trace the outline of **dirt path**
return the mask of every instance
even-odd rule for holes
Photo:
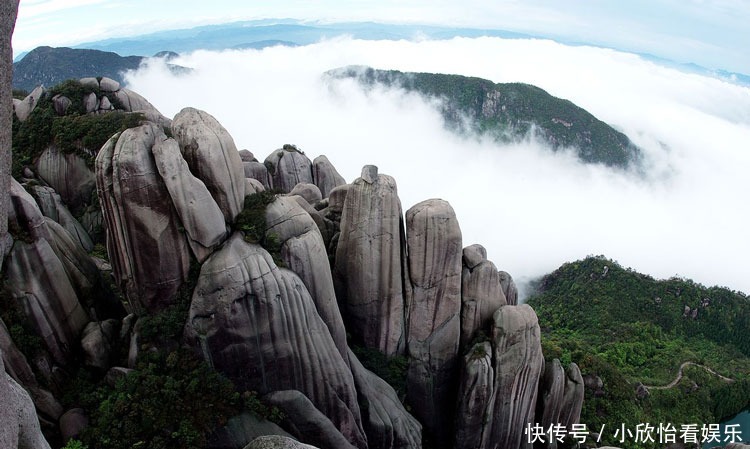
[[[687,361],[681,364],[679,368],[677,377],[673,381],[666,385],[662,386],[655,386],[643,385],[649,389],[658,389],[660,390],[673,388],[675,386],[679,383],[683,376],[683,371],[685,367],[690,365],[702,368],[708,372],[714,375],[727,382],[734,382],[734,379],[729,378],[722,375],[716,372],[710,368],[706,366],[692,362]]]

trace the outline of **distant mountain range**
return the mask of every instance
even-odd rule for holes
[[[122,82],[124,72],[137,69],[143,61],[149,58],[138,56],[121,56],[117,53],[90,49],[75,49],[64,47],[53,47],[44,46],[36,48],[27,54],[20,60],[13,64],[13,88],[29,91],[40,85],[51,87],[69,79],[103,76]],[[172,52],[164,51],[155,54],[155,57],[161,57],[168,60],[178,55]],[[173,71],[185,71],[190,69],[169,64]]]
[[[364,86],[369,88],[377,84],[398,87],[442,100],[439,106],[447,127],[452,130],[464,134],[487,135],[503,143],[518,142],[532,134],[556,150],[574,148],[582,162],[603,164],[614,167],[626,168],[638,163],[641,152],[627,137],[568,100],[557,98],[536,86],[520,83],[504,83],[496,84],[488,80],[466,76],[427,73],[406,73],[390,70],[377,70],[365,67],[346,67],[328,72],[329,76],[337,78],[355,78]]]

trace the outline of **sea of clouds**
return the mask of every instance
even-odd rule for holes
[[[511,273],[521,285],[556,268],[565,262],[600,253],[638,271],[662,278],[678,275],[709,285],[721,285],[750,293],[750,88],[707,77],[658,66],[635,55],[600,48],[562,45],[548,40],[456,39],[441,41],[364,41],[342,38],[308,46],[186,54],[171,62],[195,69],[188,75],[174,75],[161,63],[151,63],[126,76],[128,86],[146,97],[165,115],[172,116],[185,106],[197,107],[212,114],[231,132],[239,149],[249,149],[261,160],[285,143],[297,144],[311,159],[324,153],[350,183],[366,163],[379,166],[380,172],[395,176],[404,211],[423,199],[442,198],[454,205],[466,244],[482,243],[498,267]],[[364,90],[353,80],[333,80],[321,75],[327,70],[348,65],[364,65],[376,68],[476,76],[498,82],[523,82],[539,86],[553,95],[570,100],[626,134],[645,151],[644,170],[641,174],[582,164],[569,151],[555,154],[534,140],[504,146],[477,138],[463,138],[446,131],[434,101],[396,89]]]

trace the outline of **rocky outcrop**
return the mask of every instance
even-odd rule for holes
[[[254,179],[260,182],[266,190],[271,190],[273,187],[273,181],[271,176],[268,171],[267,167],[262,163],[255,161],[243,161],[244,174],[246,178]]]
[[[449,445],[452,437],[457,377],[457,362],[460,332],[462,236],[455,213],[450,205],[442,200],[433,199],[419,203],[406,212],[409,278],[412,291],[408,331],[408,344],[409,366],[407,380],[407,399],[417,417],[436,441]]]
[[[203,182],[192,174],[188,165],[182,157],[178,143],[174,139],[156,140],[152,149],[156,166],[169,194],[178,216],[188,238],[188,242],[196,259],[201,263],[225,238],[227,233],[224,215]]]
[[[262,436],[257,438],[242,449],[319,449],[314,446],[300,443],[290,438],[282,436],[271,435],[269,436]]]
[[[12,90],[13,56],[11,40],[18,9],[19,0],[11,0],[0,3],[0,269],[2,269],[4,259],[13,243],[8,233],[8,219],[10,204],[9,196],[11,175],[11,150],[13,106]]]
[[[235,449],[244,447],[258,437],[274,435],[278,436],[293,437],[276,424],[261,418],[256,417],[253,413],[248,412],[244,412],[239,415],[232,417],[227,421],[226,425],[214,431],[209,437],[206,445],[206,449]]]
[[[63,412],[62,406],[54,397],[51,392],[41,387],[34,373],[25,356],[16,346],[12,340],[5,323],[0,318],[0,351],[5,367],[6,372],[27,391],[28,391],[39,413],[52,421],[57,420]]]
[[[314,205],[323,199],[320,189],[314,184],[306,183],[298,183],[289,193],[289,195],[297,195],[301,197],[306,200],[309,204]]]
[[[478,330],[488,331],[495,311],[500,307],[507,304],[502,288],[500,276],[494,264],[487,259],[486,251],[483,246],[476,244],[463,249],[463,258],[461,298],[461,331],[460,344],[461,348],[466,348]]]
[[[566,426],[567,429],[571,429],[573,424],[579,423],[585,394],[585,384],[579,368],[576,363],[571,363],[568,367],[565,373],[565,380],[564,395],[562,400],[560,418],[560,423]]]
[[[139,127],[129,129],[113,137],[102,148],[96,158],[97,187],[107,229],[107,246],[116,280],[129,301],[129,311],[141,313],[145,310],[159,310],[169,303],[187,276],[189,268],[190,250],[185,237],[178,227],[180,221],[174,207],[168,190],[158,172],[152,152],[154,145],[167,139],[161,128],[154,124],[148,123]]]
[[[85,358],[86,365],[99,369],[103,371],[109,369],[112,352],[115,348],[116,336],[119,330],[119,324],[117,320],[111,319],[101,322],[92,322],[87,325],[83,332],[81,344]]]
[[[316,408],[305,395],[295,390],[287,390],[285,391],[276,391],[268,394],[263,398],[271,405],[277,407],[284,413],[285,417],[281,424],[295,437],[299,440],[325,448],[355,449],[353,445],[338,431],[331,421]]]
[[[354,181],[348,190],[340,224],[341,228],[335,259],[335,268],[337,280],[337,297],[344,308],[343,313],[353,336],[370,348],[375,348],[387,355],[404,354],[406,341],[405,328],[406,307],[404,287],[405,279],[405,240],[401,207],[394,178],[387,175],[378,175],[376,166],[365,166],[361,177]]]
[[[501,286],[508,305],[518,305],[518,291],[515,283],[511,275],[503,270],[499,272]]]
[[[323,198],[327,198],[332,190],[336,187],[346,184],[345,180],[338,172],[325,155],[322,155],[315,158],[312,163],[312,169],[313,183],[319,188]]]
[[[494,381],[491,407],[493,412],[486,415],[492,417],[488,424],[489,430],[487,437],[493,447],[508,448],[521,448],[523,432],[528,423],[532,423],[534,419],[534,412],[537,396],[537,387],[543,366],[543,358],[541,348],[539,324],[535,313],[531,307],[525,304],[518,306],[504,306],[497,310],[493,317],[492,339],[494,371]]]
[[[325,323],[343,359],[348,360],[346,337],[346,332],[336,298],[332,276],[323,239],[316,224],[311,217],[293,197],[277,197],[266,209],[267,236],[275,236],[281,245],[281,257],[287,267],[296,273],[302,280],[315,303],[318,313]]]
[[[362,418],[369,449],[409,449],[422,447],[421,424],[405,410],[394,389],[385,381],[363,367],[351,351],[349,351],[349,359],[362,411]]]
[[[94,245],[88,233],[81,223],[72,215],[60,197],[52,188],[36,185],[28,187],[37,202],[42,213],[62,226],[85,251],[91,251]]]
[[[35,163],[35,170],[38,176],[58,193],[66,205],[74,211],[78,211],[92,202],[92,195],[96,188],[96,179],[94,173],[80,156],[74,153],[65,154],[53,145],[44,150]]]
[[[38,86],[20,102],[14,103],[15,114],[19,121],[22,122],[26,121],[33,111],[41,97],[45,92],[44,86]]]
[[[456,411],[456,418],[455,449],[484,449],[489,428],[488,423],[491,418],[491,403],[494,386],[493,382],[494,374],[492,359],[492,347],[490,342],[478,342],[464,357],[462,375],[458,392],[458,403]]]
[[[313,183],[312,168],[312,163],[306,155],[300,151],[293,145],[284,145],[282,149],[276,150],[267,157],[264,162],[273,180],[273,187],[278,189],[285,193],[290,192],[298,183]]]
[[[560,416],[565,386],[565,373],[563,367],[558,359],[553,359],[552,362],[547,364],[539,385],[539,392],[536,415],[536,422],[545,429],[549,429],[553,425],[562,424]],[[548,442],[546,447],[553,449],[557,447],[557,440],[553,438]]]
[[[172,131],[178,143],[183,156],[190,168],[191,173],[204,183],[221,210],[227,223],[232,223],[243,207],[245,194],[245,179],[243,165],[233,139],[214,117],[207,113],[193,108],[185,108],[176,115],[172,123]]]
[[[270,254],[258,245],[247,243],[238,232],[204,262],[193,294],[185,336],[188,343],[201,352],[211,365],[234,381],[241,388],[256,390],[262,394],[282,390],[299,390],[334,424],[350,443],[359,448],[366,447],[354,382],[347,364],[343,359],[302,280],[291,271],[276,267]]]
[[[66,254],[67,249],[75,251],[75,246],[70,249],[71,239],[66,243],[62,234],[50,230],[56,223],[46,221],[33,199],[16,181],[12,180],[10,189],[13,214],[10,220],[14,228],[26,236],[23,240],[16,240],[7,259],[7,276],[12,295],[20,304],[57,363],[65,365],[71,352],[77,345],[78,336],[90,319],[79,301],[76,289],[77,284],[86,282],[86,277],[76,268],[67,265],[75,265],[75,254]]]
[[[0,447],[11,449],[50,449],[49,445],[42,434],[33,403],[28,393],[5,372],[2,352],[0,349],[0,396],[3,400],[0,409]]]

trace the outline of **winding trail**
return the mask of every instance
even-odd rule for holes
[[[702,368],[708,372],[714,375],[727,382],[734,382],[734,379],[729,378],[722,375],[716,372],[707,366],[688,361],[682,363],[679,368],[677,377],[673,381],[666,385],[661,386],[657,386],[643,385],[648,389],[656,389],[661,390],[673,388],[675,386],[679,383],[683,376],[683,371],[685,367],[690,365]]]

